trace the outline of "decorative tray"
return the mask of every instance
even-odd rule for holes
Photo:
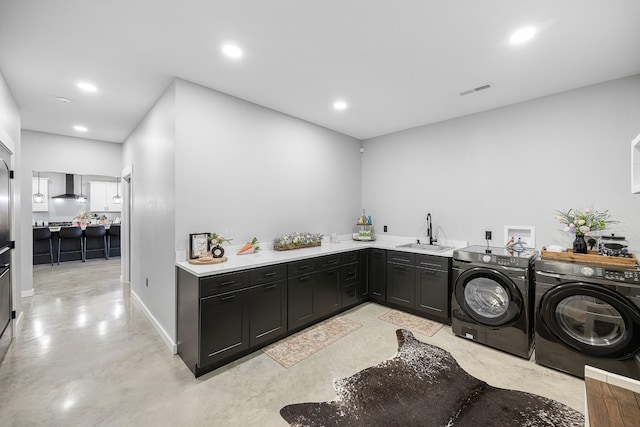
[[[541,254],[542,259],[562,261],[565,262],[572,262],[596,264],[607,266],[627,268],[634,268],[638,267],[638,260],[634,254],[629,254],[625,257],[616,257],[599,255],[597,251],[589,250],[587,254],[573,253],[572,249],[567,249],[563,252],[547,251],[543,246]]]
[[[198,258],[188,260],[189,263],[195,265],[204,265],[222,263],[227,261],[229,259],[228,258],[224,256],[220,258],[215,258],[206,260],[202,260]]]

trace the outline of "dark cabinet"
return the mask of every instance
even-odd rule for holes
[[[367,297],[365,290],[363,298],[363,291],[360,284],[366,281],[363,275],[362,265],[364,263],[361,259],[364,253],[363,251],[353,251],[342,254],[342,268],[341,272],[342,288],[342,307],[344,308],[354,306]]]
[[[450,274],[451,262],[450,258],[427,255],[418,255],[416,263],[416,303],[415,308],[420,311],[446,323],[450,323],[450,303],[451,295]]]
[[[288,312],[288,330],[292,330],[311,323],[315,317],[313,299],[314,301],[314,277],[312,271],[311,273],[296,277],[289,278],[287,286],[288,300],[287,306]]]
[[[289,265],[288,280],[288,330],[296,329],[310,324],[316,320],[336,312],[341,308],[342,294],[340,276],[341,256],[337,254],[312,259],[294,262]]]
[[[200,316],[201,336],[199,366],[205,366],[222,360],[248,349],[250,345],[249,310],[249,290],[234,291],[204,298],[200,302]]]
[[[388,251],[387,256],[387,271],[386,280],[387,288],[386,301],[402,306],[413,308],[415,304],[415,255],[410,253],[402,252]]]
[[[386,301],[386,259],[387,251],[383,249],[371,249],[369,260],[369,295],[373,300],[382,301]]]
[[[271,282],[250,288],[250,347],[273,341],[287,333],[287,284],[286,280],[281,280],[276,282]]]

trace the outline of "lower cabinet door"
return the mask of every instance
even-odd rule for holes
[[[350,284],[346,285],[343,285],[342,290],[342,307],[349,307],[356,304],[360,301],[359,294],[359,282]]]
[[[281,336],[287,332],[287,282],[284,280],[250,288],[250,346],[252,347],[275,339]]]
[[[310,274],[288,279],[287,295],[288,331],[308,324],[315,320],[314,305],[313,303],[314,299],[313,295],[314,289],[314,276]]]
[[[447,272],[420,268],[416,268],[416,309],[443,318],[449,318],[449,295],[448,276]]]
[[[386,301],[386,250],[382,249],[371,249],[369,261],[369,277],[368,275],[370,297],[375,300],[382,301]]]
[[[249,348],[249,290],[238,291],[226,293],[200,299],[200,349],[199,366],[203,367],[239,353]]]
[[[415,267],[388,263],[387,266],[387,301],[393,303],[403,306],[414,308],[415,292],[414,273]]]
[[[336,312],[341,308],[341,290],[340,271],[337,267],[329,270],[321,271],[314,274],[314,284],[315,288],[314,297],[314,311],[317,317],[319,317]]]

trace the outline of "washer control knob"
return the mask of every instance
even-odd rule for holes
[[[491,256],[489,255],[483,255],[482,257],[482,261],[487,263],[491,261]]]
[[[584,276],[588,277],[592,277],[595,273],[594,269],[590,267],[586,267],[586,266],[581,268],[580,273]]]

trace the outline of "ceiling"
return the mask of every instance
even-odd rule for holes
[[[248,0],[228,1],[206,0],[18,0],[0,0],[0,68],[20,108],[23,129],[122,143],[175,77],[187,80],[361,139],[365,139],[421,125],[437,122],[625,76],[640,74],[640,0],[552,0],[532,1],[496,0],[403,0],[399,1],[365,0]],[[507,42],[514,29],[533,25],[538,31],[530,42],[515,46]],[[222,44],[231,41],[242,47],[244,55],[233,61],[221,54]],[[75,84],[86,80],[99,87],[95,93],[82,92]],[[493,87],[464,96],[459,93],[488,83]],[[349,105],[339,112],[331,106],[339,98]],[[80,123],[89,129],[81,134],[72,128]],[[55,97],[67,97],[72,103],[60,103]]]

